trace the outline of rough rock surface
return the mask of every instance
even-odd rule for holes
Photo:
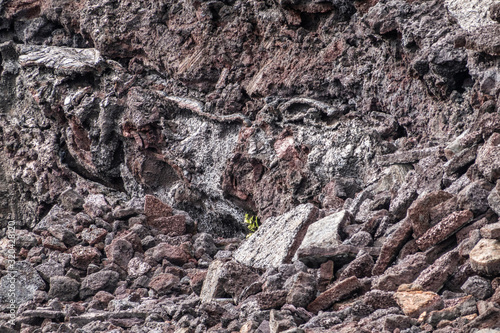
[[[0,332],[220,332],[477,332],[500,329],[500,249],[499,245],[500,185],[500,5],[494,0],[448,0],[426,1],[386,0],[225,0],[203,1],[171,0],[0,0]],[[246,240],[245,214],[258,217],[259,229]]]

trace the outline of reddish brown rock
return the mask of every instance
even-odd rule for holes
[[[416,253],[416,254],[407,256],[400,262],[396,265],[390,267],[381,275],[375,278],[372,283],[373,289],[377,289],[391,291],[396,291],[401,284],[405,284],[413,282],[424,269],[428,266],[425,255],[421,253]]]
[[[335,303],[350,296],[355,292],[361,288],[361,284],[357,277],[353,276],[337,283],[333,286],[324,292],[319,295],[315,300],[308,305],[307,310],[311,312],[317,313],[318,311],[327,309]]]
[[[174,215],[176,216],[164,217],[160,217],[156,218],[149,222],[150,226],[160,230],[163,234],[183,235],[186,231],[186,217],[183,215]]]
[[[168,273],[163,273],[153,277],[149,283],[149,287],[156,291],[159,295],[164,295],[166,294],[180,282],[178,281],[180,281],[178,277],[172,274]]]
[[[71,265],[77,268],[86,270],[90,263],[98,263],[101,256],[100,251],[93,247],[86,247],[79,245],[72,248],[71,255]]]
[[[324,291],[331,281],[334,275],[334,262],[330,260],[329,260],[320,265],[319,274],[318,288],[320,291]]]
[[[408,208],[407,215],[408,218],[411,222],[413,230],[413,234],[416,239],[421,236],[431,227],[430,222],[430,214],[431,208],[437,205],[450,199],[453,195],[447,192],[441,191],[436,191],[424,195],[413,202],[411,206]]]
[[[445,254],[438,259],[431,265],[423,271],[413,283],[414,285],[419,286],[425,291],[429,291],[438,292],[442,287],[452,273],[456,270],[460,257],[458,251],[454,250]]]
[[[182,246],[174,246],[167,243],[161,243],[147,251],[151,251],[153,259],[161,263],[163,259],[166,259],[172,263],[176,265],[182,265],[189,261],[191,257],[184,249]]]
[[[53,250],[62,251],[60,252],[67,250],[67,248],[65,244],[56,238],[52,236],[46,236],[45,238],[44,236],[42,243],[43,247]]]
[[[277,309],[284,305],[286,303],[286,299],[288,292],[287,290],[274,290],[272,291],[267,291],[259,293],[256,297],[257,298],[257,302],[262,310]]]
[[[412,227],[411,220],[405,219],[399,223],[399,227],[389,237],[384,243],[381,250],[380,255],[372,271],[372,275],[379,275],[385,271],[385,270],[396,257],[400,250],[403,246],[408,240],[411,236],[412,231]]]
[[[167,217],[171,216],[173,211],[172,208],[153,195],[146,195],[144,205],[144,213],[149,221],[153,221],[155,219],[159,217]]]
[[[417,244],[421,250],[425,251],[432,246],[446,239],[452,235],[460,229],[464,225],[468,223],[473,217],[473,213],[468,210],[453,213],[447,217],[430,229],[417,240]]]
[[[351,276],[355,276],[359,278],[370,277],[374,264],[372,256],[367,253],[363,253],[365,254],[360,254],[357,258],[347,265],[340,275],[338,280],[343,280]]]

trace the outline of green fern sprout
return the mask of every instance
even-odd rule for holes
[[[248,239],[253,233],[257,231],[259,227],[258,217],[256,216],[252,216],[248,214],[245,214],[245,222],[247,225],[247,227],[250,232],[247,236]]]

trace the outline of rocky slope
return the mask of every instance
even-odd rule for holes
[[[451,1],[250,0],[199,1],[189,0],[0,0],[0,304],[0,332],[18,332],[490,332],[500,328],[500,4],[492,0]],[[260,217],[261,228],[246,240],[245,213]]]

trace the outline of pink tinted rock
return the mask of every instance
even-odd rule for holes
[[[452,273],[456,270],[460,257],[457,250],[453,250],[443,255],[430,266],[423,271],[413,283],[413,284],[421,287],[425,291],[429,291],[438,292],[442,287]]]
[[[411,222],[413,230],[414,237],[417,238],[424,234],[431,226],[430,223],[430,212],[431,208],[441,203],[450,199],[453,195],[447,192],[443,191],[436,191],[424,195],[413,202],[411,206],[408,208],[407,215],[408,218]]]
[[[484,176],[487,180],[493,183],[500,177],[500,133],[493,133],[482,147],[479,149],[476,161],[476,164],[479,170]]]
[[[149,287],[156,291],[159,295],[164,295],[166,294],[180,282],[178,281],[180,281],[178,277],[172,274],[168,273],[163,273],[153,277],[149,283]]]
[[[307,310],[311,312],[317,313],[318,311],[327,309],[335,303],[350,296],[355,292],[361,288],[361,284],[357,277],[353,276],[337,283],[333,286],[324,292],[319,295],[315,300],[308,305]]]
[[[105,238],[107,234],[107,232],[105,229],[96,227],[93,225],[89,228],[87,228],[82,231],[81,236],[84,241],[91,245],[94,245],[100,242],[104,241]]]
[[[183,235],[186,231],[186,217],[183,215],[173,215],[175,216],[163,217],[159,217],[149,222],[150,226],[160,230],[162,233],[166,234]]]
[[[463,226],[469,222],[473,217],[473,213],[468,210],[463,210],[465,211],[454,212],[430,229],[417,240],[417,244],[421,250],[425,251],[432,246],[446,239],[452,235],[456,232]]]
[[[152,251],[152,258],[158,262],[162,262],[163,259],[166,259],[172,263],[180,266],[188,262],[191,257],[181,246],[174,246],[167,243],[161,243],[148,251]]]
[[[128,262],[133,258],[134,252],[132,245],[127,241],[123,239],[114,239],[111,244],[105,247],[105,251],[106,255],[110,261],[115,263],[123,269],[127,269]]]
[[[86,270],[89,264],[92,263],[98,264],[100,259],[101,255],[100,251],[93,247],[86,247],[79,245],[72,248],[71,255],[71,262],[70,260],[71,265],[78,269],[82,269]]]
[[[153,221],[155,218],[162,217],[167,217],[171,216],[173,211],[172,208],[153,195],[146,195],[144,205],[144,213],[149,221]]]

